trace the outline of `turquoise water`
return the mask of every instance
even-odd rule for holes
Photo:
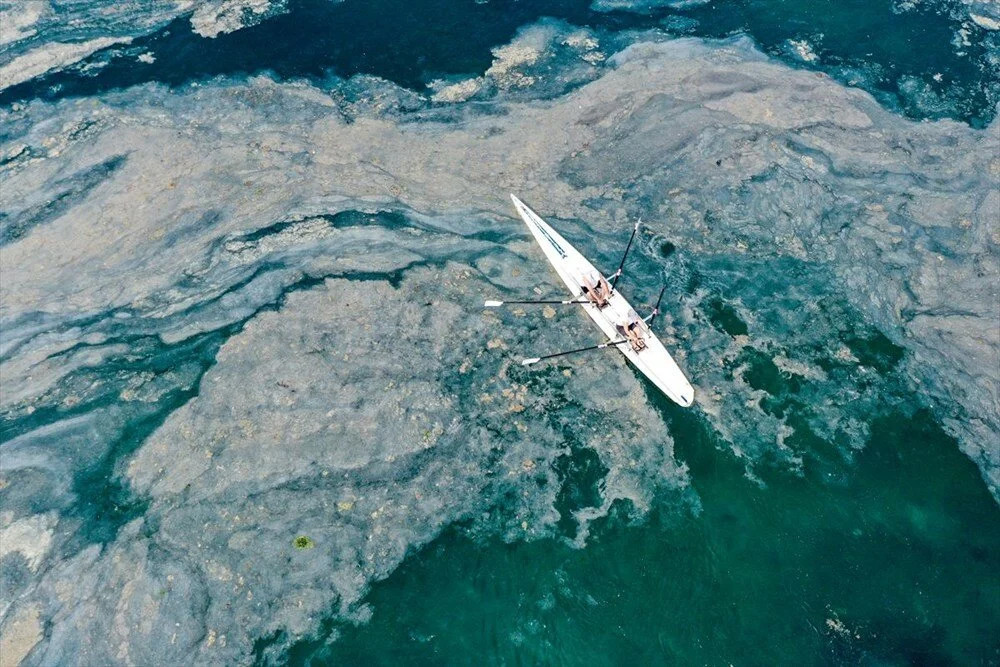
[[[338,625],[336,641],[303,643],[293,649],[289,664],[485,664],[992,664],[998,660],[998,539],[995,502],[983,489],[971,489],[963,482],[976,472],[925,414],[887,416],[875,426],[871,443],[854,461],[818,477],[807,465],[804,478],[775,472],[765,475],[763,485],[746,480],[742,466],[723,451],[694,419],[676,415],[671,420],[679,458],[689,465],[698,506],[688,507],[685,497],[665,498],[651,516],[633,523],[624,507],[599,523],[583,550],[552,540],[508,544],[453,529],[417,554],[368,596],[373,618],[366,625]]]
[[[386,580],[374,585],[365,602],[371,618],[365,622],[327,623],[324,636],[295,644],[286,659],[292,665],[379,664],[830,664],[951,665],[995,664],[1000,658],[1000,525],[996,501],[976,479],[977,470],[927,412],[912,405],[912,398],[859,415],[870,420],[870,438],[852,455],[803,429],[789,442],[804,461],[794,472],[779,460],[748,473],[746,465],[699,417],[648,392],[669,425],[676,457],[691,474],[688,490],[660,493],[651,513],[637,518],[626,500],[592,524],[585,548],[572,545],[576,521],[560,521],[562,537],[505,542],[475,522],[458,524],[414,554]],[[572,447],[556,461],[564,487],[558,508],[564,520],[579,508],[598,505],[605,473],[596,450]],[[889,375],[901,351],[885,341],[853,335],[844,339],[868,367]],[[798,394],[794,376],[775,372],[761,366],[752,381],[778,397]],[[718,318],[716,326],[742,330],[744,326],[733,313]]]
[[[25,665],[90,664],[1000,665],[1000,523],[996,386],[996,205],[1000,38],[988,6],[975,2],[724,0],[706,2],[535,0],[273,0],[204,22],[173,4],[92,1],[49,6],[0,49],[0,72],[25,79],[0,91],[0,243],[4,252],[0,337],[0,531],[1,630]],[[523,369],[520,358],[589,344],[596,334],[579,311],[482,310],[482,299],[563,295],[505,198],[516,189],[601,268],[614,269],[634,218],[645,218],[619,287],[642,310],[668,285],[657,329],[698,389],[694,408],[676,407],[609,350]],[[66,45],[102,38],[119,41],[61,61]],[[434,98],[444,84],[471,84],[469,97]]]

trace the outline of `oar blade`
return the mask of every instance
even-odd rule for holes
[[[484,302],[484,307],[489,308],[493,308],[500,307],[505,303],[502,301],[492,300],[488,300]]]
[[[524,366],[529,366],[539,362],[542,358],[537,357],[533,358],[527,358],[520,363]]]

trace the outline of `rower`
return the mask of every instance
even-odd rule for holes
[[[634,310],[630,309],[628,314],[628,318],[625,323],[617,325],[617,328],[620,333],[626,336],[634,351],[638,352],[646,348],[643,332],[643,321]]]
[[[608,305],[611,294],[611,288],[606,279],[601,275],[595,272],[590,276],[584,276],[581,287],[585,296],[599,308],[602,309]],[[595,285],[593,279],[595,274],[597,277],[597,284]]]

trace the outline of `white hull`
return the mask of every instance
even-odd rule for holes
[[[557,232],[515,196],[511,195],[515,207],[554,268],[574,297],[583,297],[583,277],[597,272],[596,268]],[[646,348],[636,353],[629,344],[615,345],[631,363],[672,400],[682,406],[689,407],[695,398],[693,388],[670,354],[647,326],[642,323]],[[627,321],[631,306],[619,292],[615,291],[609,301],[609,305],[602,309],[589,302],[581,306],[610,340],[619,340],[622,336],[615,326]]]

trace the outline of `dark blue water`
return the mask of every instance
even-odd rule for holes
[[[150,51],[156,62],[142,65],[112,49],[95,54],[78,66],[12,87],[0,93],[0,105],[34,98],[51,99],[92,94],[155,80],[174,86],[218,76],[271,72],[283,79],[305,78],[320,81],[332,76],[375,75],[417,90],[441,75],[478,75],[490,65],[492,48],[508,42],[520,27],[547,16],[605,33],[658,28],[681,34],[717,38],[746,33],[766,52],[793,64],[825,71],[846,83],[868,90],[885,104],[914,118],[956,118],[980,127],[993,119],[1000,96],[999,35],[971,24],[970,45],[959,48],[953,42],[963,23],[944,4],[928,3],[900,12],[892,0],[830,2],[823,0],[721,0],[686,9],[650,8],[634,12],[595,12],[582,0],[493,0],[489,2],[434,0],[387,0],[376,3],[293,0],[288,11],[256,25],[207,40],[193,32],[187,18],[179,18],[157,32],[135,40],[128,53]],[[804,62],[788,42],[806,40],[817,59]],[[81,74],[79,69],[95,62],[106,63],[102,68]]]

